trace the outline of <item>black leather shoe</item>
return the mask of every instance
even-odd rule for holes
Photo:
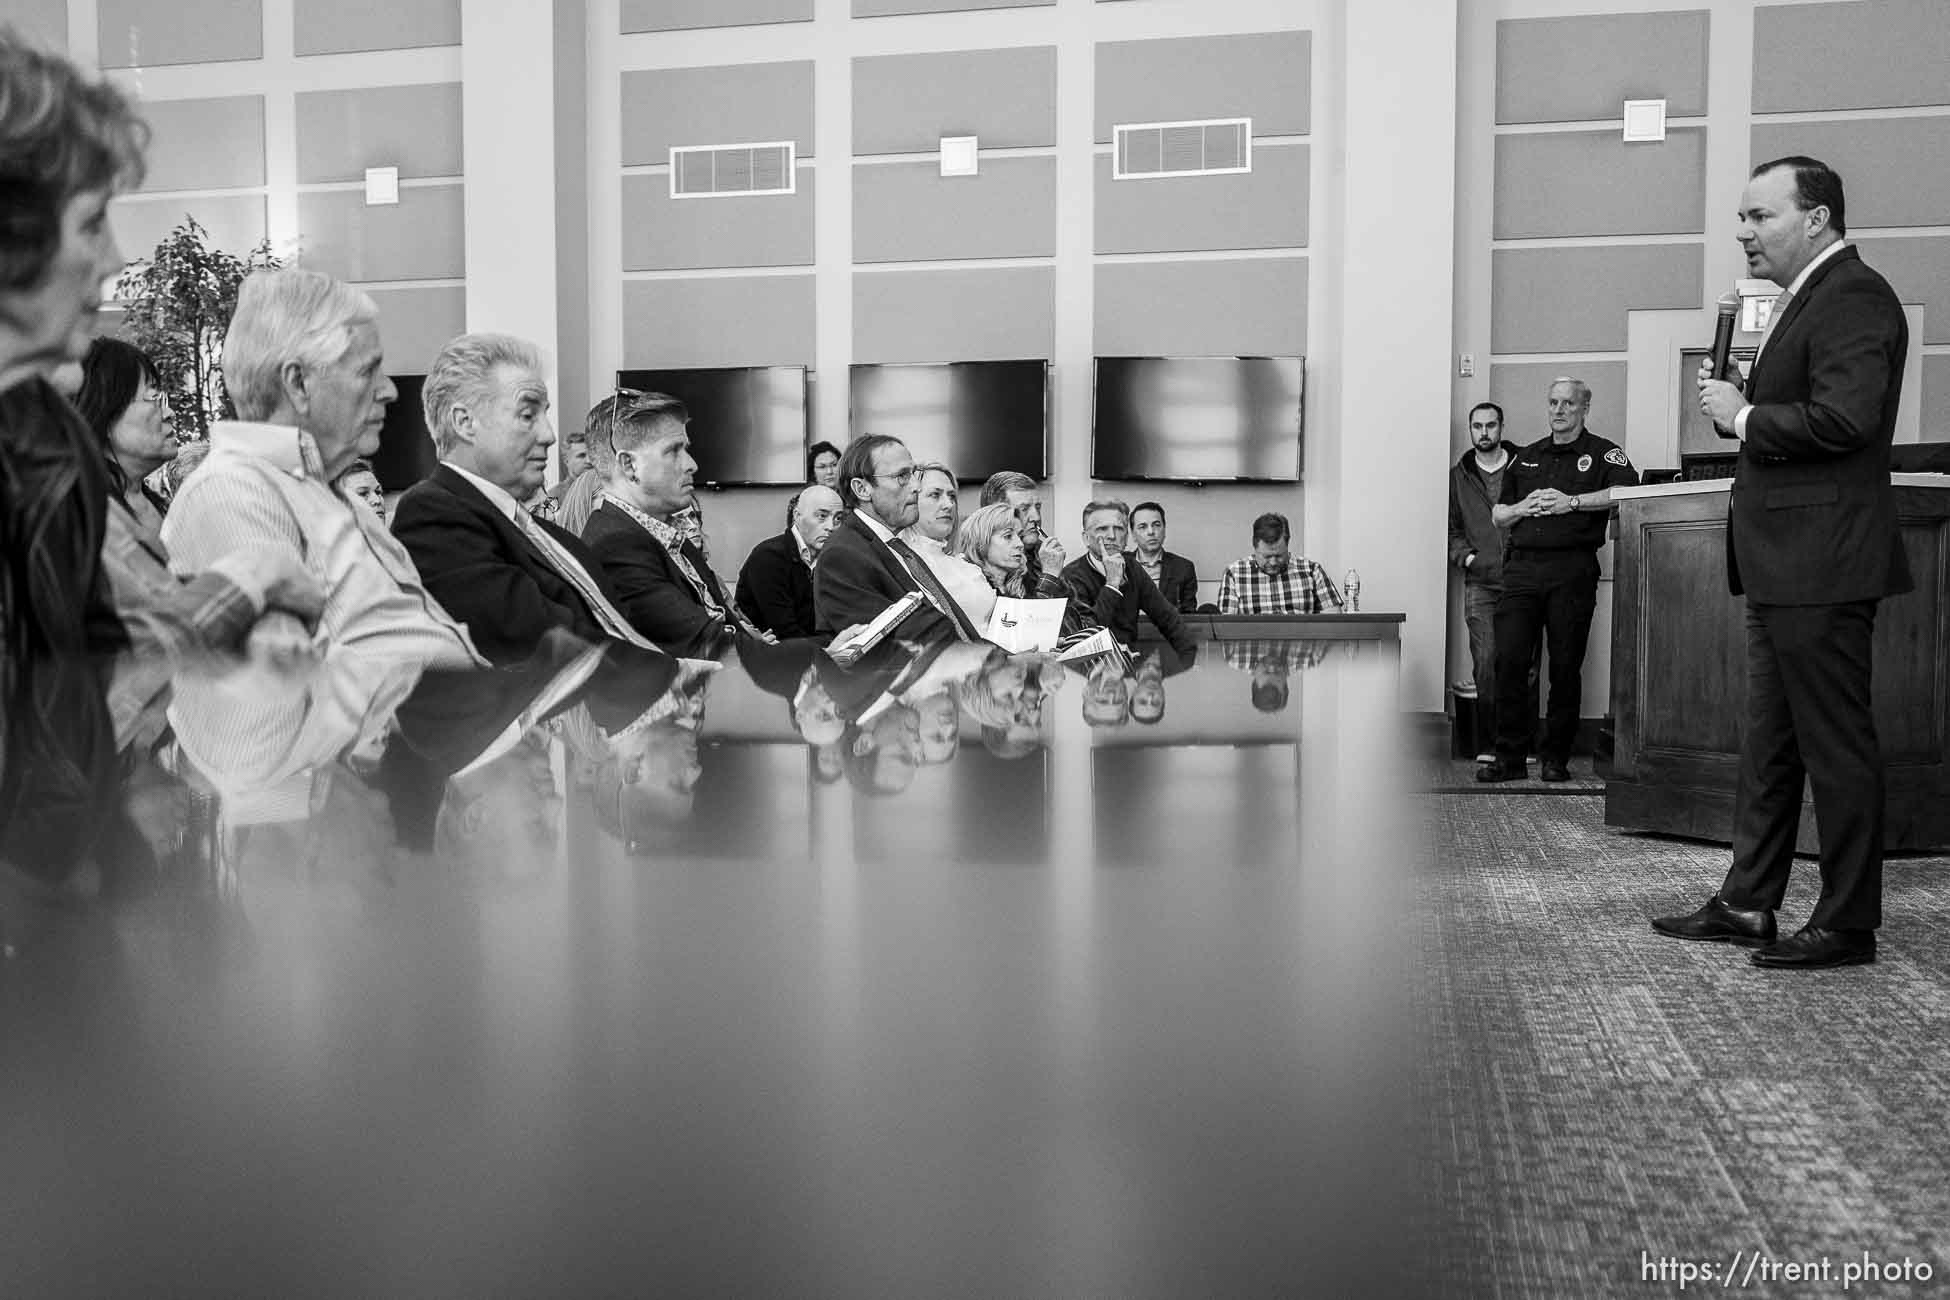
[[[1526,779],[1528,774],[1526,764],[1520,762],[1512,763],[1499,759],[1480,765],[1475,774],[1475,781],[1482,783],[1492,783]]]
[[[1556,783],[1567,782],[1571,779],[1566,762],[1546,760],[1541,763],[1540,777],[1543,781]]]
[[[1755,951],[1750,958],[1755,965],[1768,968],[1813,969],[1872,963],[1876,960],[1876,939],[1874,930],[1848,931],[1820,929],[1810,925],[1803,927],[1791,936]]]
[[[1703,907],[1688,915],[1657,918],[1650,923],[1656,932],[1670,937],[1698,941],[1729,942],[1744,946],[1773,945],[1777,934],[1775,917],[1771,910],[1738,910],[1726,905],[1716,894]]]

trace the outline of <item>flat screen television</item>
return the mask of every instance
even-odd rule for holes
[[[1041,359],[917,364],[855,364],[850,373],[850,436],[872,433],[895,436],[906,443],[917,461],[939,460],[952,467],[962,483],[979,482],[1000,470],[1016,470],[1039,480],[1047,475],[1048,361]]]
[[[378,450],[370,459],[383,490],[389,493],[403,492],[428,476],[439,462],[423,413],[421,400],[425,375],[393,375],[392,379],[399,394],[388,409]]]
[[[689,410],[690,451],[698,466],[695,482],[706,487],[800,485],[806,479],[807,415],[807,371],[803,365],[706,369],[618,370],[617,386],[647,392],[661,392],[680,399]]]
[[[1301,475],[1305,359],[1298,357],[1097,357],[1094,376],[1092,475],[1105,480],[1296,482]]]

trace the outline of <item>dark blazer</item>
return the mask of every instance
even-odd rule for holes
[[[1181,614],[1195,613],[1198,605],[1198,589],[1195,568],[1190,559],[1165,550],[1160,557],[1160,578],[1157,585],[1164,598]]]
[[[1746,384],[1750,411],[1730,493],[1727,558],[1730,590],[1763,605],[1837,604],[1910,591],[1912,582],[1898,533],[1889,459],[1906,357],[1907,323],[1898,299],[1884,278],[1867,266],[1851,246],[1817,267],[1777,321]]]
[[[577,589],[547,564],[539,550],[466,478],[444,464],[400,498],[390,527],[408,551],[429,593],[468,630],[478,650],[495,666],[520,663],[534,654],[548,630],[559,627],[592,642],[608,639],[603,627]],[[545,520],[535,521],[576,557],[612,602],[616,594],[596,557],[575,537]]]
[[[849,510],[829,534],[813,574],[817,631],[829,636],[856,624],[869,622],[906,593],[921,589],[898,556]],[[948,616],[928,604],[918,608],[894,628],[894,635],[911,640],[926,640],[942,636],[956,638],[960,635]]]
[[[1126,576],[1121,592],[1113,593],[1087,554],[1064,566],[1063,577],[1071,604],[1065,620],[1066,629],[1105,626],[1124,646],[1136,642],[1138,613],[1147,615],[1165,640],[1180,654],[1195,654],[1196,644],[1177,611],[1137,563],[1134,555],[1126,553]]]
[[[761,630],[772,632],[781,639],[814,636],[816,623],[812,571],[800,558],[798,536],[790,530],[766,539],[753,548],[740,573],[736,591],[737,604]]]
[[[736,636],[727,618],[713,616],[665,546],[636,521],[606,501],[591,514],[582,539],[602,563],[615,590],[619,609],[638,631],[668,653],[682,657],[712,658]],[[708,586],[721,609],[729,613],[732,604],[696,543],[684,543],[684,556]]]

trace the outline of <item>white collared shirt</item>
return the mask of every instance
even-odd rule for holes
[[[516,514],[523,508],[507,491],[476,473],[450,461],[443,461],[442,464],[468,481],[510,522],[516,522]]]
[[[1802,291],[1804,285],[1815,269],[1850,245],[1846,239],[1839,239],[1815,256],[1794,278],[1775,305],[1777,312],[1785,310],[1786,304]],[[1746,434],[1746,424],[1754,404],[1750,402],[1742,407],[1735,417],[1733,431],[1737,438],[1744,441]],[[1757,366],[1759,358],[1771,336],[1771,330],[1764,335],[1752,366]],[[1770,327],[1778,318],[1770,317]]]

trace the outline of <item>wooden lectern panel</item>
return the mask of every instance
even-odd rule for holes
[[[1724,546],[1727,492],[1718,490],[1624,500],[1616,560],[1612,697],[1616,735],[1613,769],[1607,788],[1607,823],[1728,842],[1746,693],[1745,606],[1727,591]],[[1914,591],[1881,602],[1874,636],[1873,703],[1879,739],[1888,765],[1887,848],[1915,851],[1950,846],[1950,500],[1949,479],[1944,488],[1897,487],[1903,541],[1915,581]],[[1812,804],[1805,803],[1797,848],[1812,853],[1817,843]]]

